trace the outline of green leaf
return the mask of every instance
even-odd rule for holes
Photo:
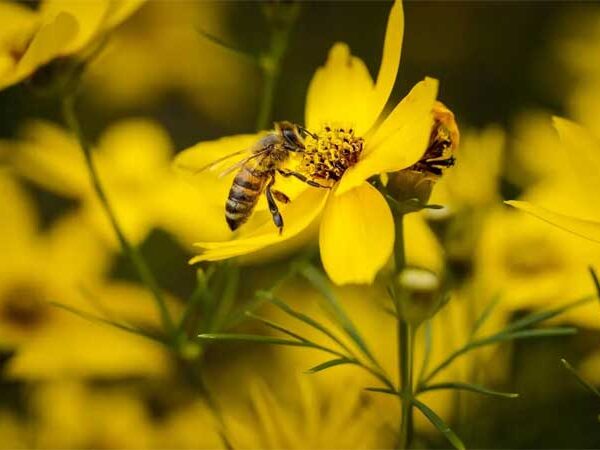
[[[263,317],[254,314],[250,312],[245,313],[249,317],[259,321],[265,324],[271,328],[281,332],[290,336],[300,341],[305,343],[309,343],[310,341],[286,328],[282,325]]]
[[[356,364],[356,361],[348,358],[337,358],[325,362],[309,369],[306,373],[316,373],[329,368],[341,365],[348,364]]]
[[[374,357],[360,334],[350,319],[346,314],[333,291],[330,284],[327,279],[312,266],[306,265],[300,268],[301,274],[318,290],[322,293],[325,300],[337,323],[353,341],[357,346],[371,361],[375,362]]]
[[[476,320],[474,324],[471,332],[471,336],[477,335],[477,333],[485,323],[490,316],[493,311],[500,301],[502,296],[496,294],[490,301]]]
[[[487,338],[481,339],[473,342],[467,346],[470,349],[476,348],[510,340],[523,339],[542,337],[548,337],[572,335],[577,333],[577,329],[573,327],[554,327],[552,328],[546,328],[522,330],[511,332],[502,332]]]
[[[231,313],[238,291],[240,276],[240,270],[238,266],[234,266],[229,268],[226,273],[225,284],[213,318],[211,322],[211,327],[209,331],[221,331]]]
[[[222,39],[203,29],[199,26],[195,27],[195,29],[200,35],[208,40],[214,44],[243,58],[253,63],[258,65],[260,63],[258,55],[253,53],[253,52],[241,49],[232,44],[227,42]]]
[[[555,317],[569,310],[594,300],[590,295],[582,298],[552,309],[533,313],[511,323],[503,329],[501,333],[520,330],[529,326],[535,325]]]
[[[600,281],[596,273],[594,268],[590,265],[589,270],[591,275],[597,292],[596,298],[600,301]]]
[[[307,343],[290,339],[276,338],[267,336],[246,334],[211,333],[207,334],[201,334],[197,336],[200,340],[209,341],[234,342],[243,342],[291,346],[310,347]]]
[[[154,341],[160,342],[162,344],[166,344],[166,338],[154,332],[140,328],[132,326],[128,324],[101,317],[58,302],[49,302],[49,304],[74,314],[84,319],[98,324],[107,325],[121,330],[127,332],[148,338]]]
[[[412,397],[411,401],[417,409],[419,409],[427,418],[448,440],[452,444],[455,449],[460,450],[464,450],[465,448],[464,444],[460,439],[453,431],[436,413],[423,403],[416,399]]]
[[[572,366],[566,359],[561,359],[561,362],[566,369],[575,377],[580,384],[588,390],[595,395],[600,398],[600,393],[595,386],[594,386],[588,381],[581,376]]]
[[[299,320],[324,334],[349,353],[353,353],[348,348],[343,341],[342,341],[330,330],[325,326],[316,320],[306,315],[295,310],[284,302],[270,295],[269,296],[269,301],[290,316]]]
[[[519,393],[508,393],[496,391],[487,388],[479,385],[467,383],[459,382],[447,382],[443,383],[440,383],[429,385],[419,391],[422,392],[437,390],[449,389],[464,390],[474,392],[485,395],[504,398],[515,398],[519,397]]]
[[[413,397],[411,399],[411,403],[424,414],[427,419],[441,432],[456,449],[463,450],[466,448],[460,439],[452,430],[436,413],[423,403]],[[368,391],[394,395],[403,398],[404,396],[402,393],[385,388],[373,387],[369,387],[365,389]]]

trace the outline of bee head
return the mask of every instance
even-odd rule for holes
[[[284,145],[291,151],[298,151],[304,149],[304,138],[309,134],[306,130],[290,122],[284,121],[282,122],[277,122],[275,125],[275,129],[284,139]]]

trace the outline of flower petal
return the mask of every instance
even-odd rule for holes
[[[221,260],[254,252],[258,250],[278,243],[282,243],[297,235],[309,226],[318,216],[321,212],[329,193],[322,189],[307,189],[307,190],[295,200],[287,205],[280,205],[280,210],[285,222],[285,227],[281,236],[270,218],[255,228],[249,228],[252,224],[247,224],[242,228],[240,237],[230,241],[218,242],[204,242],[196,243],[195,246],[200,248],[202,253],[192,259],[190,263]]]
[[[342,195],[336,195],[331,197],[324,212],[321,224],[319,237],[321,258],[325,269],[330,277],[336,284],[359,283],[371,283],[380,269],[386,264],[392,252],[394,240],[394,224],[392,214],[385,200],[375,188],[366,182],[358,187],[349,191]]]
[[[372,104],[374,116],[373,122],[383,110],[388,100],[394,86],[400,62],[404,30],[404,17],[402,1],[397,0],[392,7],[389,16],[386,31],[382,59],[374,90]]]
[[[505,203],[509,205],[522,210],[552,225],[581,237],[595,242],[600,243],[600,222],[592,221],[560,214],[532,204],[528,202],[520,201],[506,201]]]
[[[305,112],[305,122],[307,127],[312,130],[317,130],[326,123],[342,123],[354,127],[358,134],[370,127],[373,120],[372,113],[369,109],[369,96],[373,89],[373,82],[367,68],[362,60],[351,55],[348,45],[342,43],[337,43],[331,49],[325,66],[318,69],[313,77],[308,90]]]
[[[427,78],[414,86],[411,91],[396,107],[365,144],[365,152],[360,161],[345,173],[335,194],[341,195],[358,186],[365,180],[373,175],[400,170],[410,166],[419,160],[426,149],[429,139],[433,122],[432,110],[437,96],[438,84],[437,79]]]

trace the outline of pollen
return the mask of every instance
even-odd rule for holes
[[[346,170],[357,163],[363,150],[364,138],[356,137],[354,130],[350,127],[336,127],[325,124],[319,132],[312,136],[308,136],[305,140],[305,148],[301,163],[305,172],[313,178],[337,181],[342,177]]]

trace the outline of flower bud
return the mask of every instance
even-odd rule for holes
[[[398,275],[397,280],[398,286],[401,293],[399,302],[401,314],[404,320],[415,326],[432,317],[443,305],[443,301],[444,297],[441,292],[441,285],[439,277],[433,272],[426,269],[411,267],[407,267]]]
[[[413,165],[390,175],[388,189],[391,194],[398,202],[403,203],[416,198],[421,205],[427,204],[434,185],[442,175],[444,170],[454,165],[455,161],[454,153],[459,143],[459,131],[453,113],[439,101],[434,106],[432,113],[434,119],[428,145],[421,159]]]

